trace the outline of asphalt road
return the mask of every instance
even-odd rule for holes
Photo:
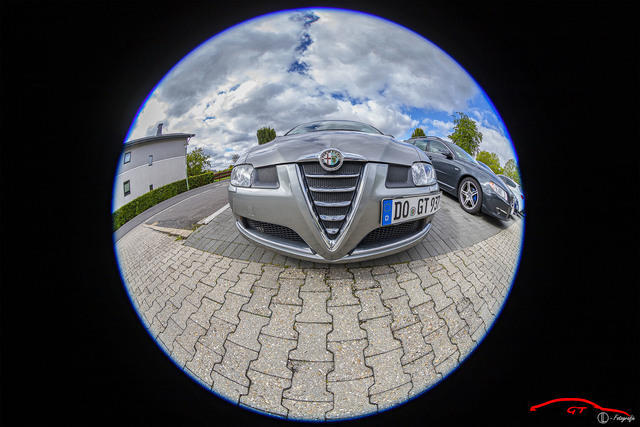
[[[193,189],[166,200],[150,208],[125,224],[114,232],[114,241],[118,241],[123,236],[137,226],[143,223],[164,227],[191,230],[194,224],[221,208],[228,202],[227,193],[228,179]]]

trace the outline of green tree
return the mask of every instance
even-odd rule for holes
[[[480,151],[477,155],[476,159],[482,162],[488,166],[494,173],[498,174],[502,174],[504,171],[500,164],[499,156],[495,153],[491,153],[486,151]]]
[[[520,176],[519,172],[518,167],[514,159],[510,159],[505,163],[504,168],[504,174],[519,184],[520,184]]]
[[[476,122],[468,117],[465,113],[457,112],[457,116],[454,115],[454,132],[448,136],[451,140],[463,149],[468,152],[471,156],[475,156],[479,150],[479,146],[482,141],[482,133],[478,131]]]
[[[205,172],[205,165],[209,167],[211,166],[210,156],[204,153],[204,149],[200,147],[193,150],[187,154],[187,175],[189,176],[198,175]]]
[[[276,138],[276,133],[274,129],[269,127],[264,127],[257,130],[257,134],[258,144],[261,145],[271,141],[272,140]]]
[[[413,132],[411,136],[411,138],[418,137],[424,137],[426,136],[424,130],[418,127]]]

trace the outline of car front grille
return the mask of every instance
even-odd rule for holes
[[[380,227],[372,231],[362,240],[358,246],[365,246],[376,242],[377,244],[394,240],[408,237],[417,233],[420,231],[426,226],[426,219],[419,219],[417,220],[411,221],[389,226]]]
[[[302,242],[303,240],[296,232],[291,229],[287,227],[275,224],[258,221],[247,218],[244,218],[245,223],[248,228],[271,236],[278,237],[282,239],[293,241],[297,241]]]
[[[328,238],[335,239],[340,233],[355,197],[356,191],[364,166],[363,162],[344,162],[340,169],[336,171],[326,171],[316,162],[299,164],[303,179],[303,181],[313,207]]]

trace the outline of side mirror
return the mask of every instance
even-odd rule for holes
[[[447,152],[445,155],[446,158],[449,159],[453,159],[453,156],[451,152]]]

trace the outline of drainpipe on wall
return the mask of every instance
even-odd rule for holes
[[[187,141],[184,146],[185,148],[185,163],[186,179],[187,191],[189,190],[188,171],[187,152],[187,148],[189,141],[191,137],[187,137]]]

